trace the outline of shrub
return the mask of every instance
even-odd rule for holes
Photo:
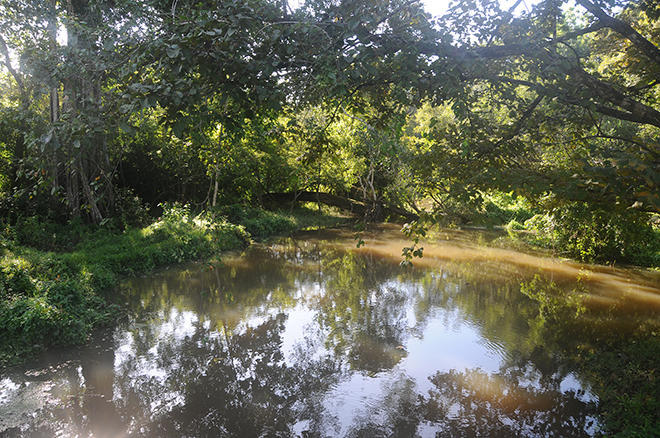
[[[0,268],[0,299],[10,299],[17,296],[29,297],[34,295],[36,289],[34,283],[27,270],[28,267],[26,261],[14,261]]]
[[[130,188],[118,189],[115,194],[116,198],[115,205],[115,220],[120,229],[124,230],[130,227],[142,227],[147,225],[151,219],[149,212],[148,206],[144,204],[140,198]]]
[[[262,239],[268,236],[290,232],[298,228],[296,221],[291,217],[283,214],[268,211],[260,209],[233,204],[234,205],[225,206],[218,208],[214,211],[215,214],[225,218],[232,223],[241,224],[252,238]]]
[[[517,231],[524,230],[525,226],[513,218],[506,226],[507,230],[512,230]]]
[[[613,210],[592,209],[585,203],[574,203],[557,207],[548,214],[535,216],[525,222],[525,228],[538,232],[538,240],[534,243],[541,243],[547,246],[551,246],[569,256],[583,261],[600,262],[613,262],[618,261],[650,266],[660,266],[660,233],[652,227],[648,214],[632,210],[612,209]]]
[[[20,218],[13,227],[14,232],[13,235],[17,244],[23,245],[47,251],[59,251],[72,250],[78,242],[91,233],[92,229],[90,226],[84,224],[79,220],[73,220],[69,221],[65,224],[58,224],[43,217],[33,216],[32,217]]]
[[[556,223],[555,232],[558,246],[574,257],[589,261],[627,261],[641,263],[648,261],[659,248],[657,238],[648,222],[648,218],[645,214],[629,210],[619,211],[606,211],[601,209],[591,210],[587,204],[577,203],[556,210],[553,215]]]

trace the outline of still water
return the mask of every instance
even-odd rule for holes
[[[434,244],[425,244],[425,256],[411,268],[399,267],[401,248],[407,244],[394,227],[381,227],[364,235],[367,245],[357,250],[352,232],[339,230],[307,233],[266,245],[254,245],[242,254],[227,254],[220,263],[187,265],[125,282],[117,293],[129,313],[116,326],[96,336],[90,346],[55,353],[25,368],[11,370],[0,376],[0,432],[10,436],[189,436],[193,437],[324,436],[360,437],[397,436],[589,436],[599,434],[598,396],[579,373],[570,353],[590,344],[588,332],[575,321],[607,321],[607,329],[620,334],[657,314],[660,303],[659,277],[618,269],[582,265],[509,250],[483,247],[478,242],[494,238],[482,233],[443,233]],[[531,298],[537,291],[574,296],[576,305],[558,311],[573,322],[565,325],[540,313],[538,303]]]

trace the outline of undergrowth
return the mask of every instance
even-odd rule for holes
[[[510,236],[533,245],[552,249],[556,253],[586,262],[612,263],[617,262],[655,268],[660,267],[660,227],[654,225],[650,214],[626,211],[622,212],[586,209],[584,204],[563,207],[550,213],[536,215],[522,223],[511,221],[506,228]]]
[[[586,262],[607,263],[622,263],[654,268],[660,267],[660,215],[618,206],[610,208],[596,207],[584,202],[567,202],[535,207],[528,201],[512,194],[493,191],[481,194],[478,205],[470,210],[464,208],[461,213],[462,223],[490,228],[501,226],[505,228],[511,238],[533,246],[550,249],[556,254]],[[455,217],[449,214],[450,219]]]

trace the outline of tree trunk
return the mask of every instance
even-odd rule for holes
[[[107,139],[105,133],[94,133],[81,138],[72,132],[68,133],[69,143],[60,149],[66,155],[58,161],[66,163],[64,169],[66,185],[67,206],[70,216],[77,217],[85,210],[92,222],[98,223],[102,221],[105,215],[111,211],[114,203],[114,192],[112,182],[112,173],[107,145]],[[96,116],[100,120],[102,116],[100,110],[101,94],[100,77],[88,73],[84,63],[76,76],[65,78],[64,83],[64,99],[61,112],[66,115],[67,120],[83,119],[83,123],[89,123],[90,119]],[[67,27],[69,50],[75,55],[81,49],[93,54],[95,42],[92,37],[87,36],[84,30],[79,33],[77,27],[74,23]],[[99,21],[90,8],[87,0],[67,0],[67,11],[70,16],[90,26]],[[52,104],[57,103],[57,94],[51,94]],[[92,58],[84,59],[86,63],[94,62]]]
[[[214,179],[214,189],[212,201],[212,207],[216,207],[216,204],[219,187],[219,181],[218,183],[219,173],[219,166],[216,164]]]
[[[383,219],[383,216],[396,216],[401,217],[407,220],[416,220],[420,217],[416,214],[397,207],[386,206],[381,203],[375,202],[368,200],[364,202],[344,197],[322,192],[316,192],[303,191],[299,192],[275,193],[268,193],[263,196],[264,202],[279,205],[290,202],[318,202],[337,207],[356,214],[364,216],[371,220],[378,220]]]

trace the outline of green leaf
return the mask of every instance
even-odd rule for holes
[[[42,141],[44,145],[48,144],[52,140],[54,132],[52,128],[49,132],[42,137]]]
[[[135,131],[133,127],[129,125],[126,121],[120,121],[119,126],[122,131],[128,134],[133,134]]]
[[[179,56],[180,52],[180,49],[178,45],[174,44],[175,45],[168,46],[166,50],[167,56],[171,58],[175,58]]]

